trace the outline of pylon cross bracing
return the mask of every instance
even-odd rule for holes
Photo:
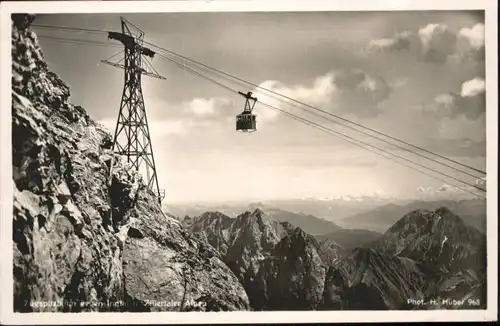
[[[118,117],[113,142],[113,153],[123,156],[131,167],[141,174],[145,181],[148,190],[152,191],[161,203],[165,195],[164,190],[160,189],[156,169],[151,138],[141,84],[143,75],[161,79],[166,79],[152,69],[146,69],[147,57],[153,58],[156,52],[143,46],[144,33],[121,17],[122,33],[110,32],[107,38],[119,41],[124,45],[124,56],[119,62],[112,62],[108,59],[102,61],[112,66],[124,69],[125,80]],[[134,35],[131,30],[131,26],[139,30],[139,35]]]

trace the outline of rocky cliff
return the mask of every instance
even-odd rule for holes
[[[250,299],[251,305],[255,310],[301,310],[316,309],[321,302],[327,266],[337,258],[343,250],[340,246],[331,241],[320,243],[312,236],[287,222],[280,222],[274,219],[273,215],[257,209],[252,212],[246,212],[235,218],[231,218],[219,212],[206,213],[187,221],[190,231],[207,239],[221,254],[223,260],[236,275],[245,288]]]
[[[14,205],[13,210],[14,290],[14,310],[19,312],[38,311],[145,311],[168,310],[242,310],[250,308],[247,295],[234,274],[219,258],[219,253],[204,240],[185,231],[178,221],[163,214],[152,193],[147,191],[140,177],[119,161],[114,169],[110,171],[111,160],[116,159],[111,152],[111,139],[108,133],[91,119],[84,109],[70,102],[70,88],[46,66],[36,35],[28,28],[34,17],[29,15],[13,15],[12,36],[12,124]]]
[[[486,240],[484,235],[473,227],[465,225],[462,219],[445,207],[434,210],[417,210],[407,214],[397,222],[379,239],[375,243],[375,248],[382,252],[403,257],[408,257],[418,261],[425,261],[431,265],[453,270],[461,268],[478,268],[485,265],[486,260],[485,253]]]
[[[350,310],[382,310],[407,308],[407,299],[419,298],[423,297],[423,290],[426,282],[424,274],[419,270],[416,262],[409,259],[385,255],[372,249],[356,248],[347,256],[329,269],[324,294],[324,305],[327,307]]]
[[[450,308],[472,308],[485,307],[486,303],[486,239],[485,235],[472,226],[466,225],[462,219],[445,207],[434,210],[417,210],[409,213],[392,226],[380,239],[373,243],[373,248],[380,252],[393,256],[406,257],[418,262],[420,270],[425,273],[427,284],[425,291],[426,297],[437,299],[451,299],[462,300],[467,303],[471,298],[477,298],[478,306],[474,304],[462,306],[450,306]]]

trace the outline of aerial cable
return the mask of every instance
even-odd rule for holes
[[[252,86],[258,89],[281,97],[293,102],[307,107],[361,128],[368,130],[374,133],[388,138],[440,158],[458,165],[473,170],[486,176],[486,172],[468,165],[462,163],[439,154],[426,149],[389,135],[339,116],[330,112],[313,106],[303,102],[247,81],[233,75],[207,65],[195,60],[149,42],[143,40],[143,43],[151,46],[183,59],[194,63],[223,75]],[[108,31],[93,29],[89,29],[47,25],[41,25],[33,24],[34,27],[57,29],[71,31],[83,31],[91,33],[108,33]],[[409,151],[412,153],[446,166],[475,178],[480,178],[477,176],[469,173],[423,155],[422,154]],[[361,132],[363,132],[359,130],[351,127],[351,129]],[[397,146],[407,151],[410,150]],[[367,135],[373,137],[375,136],[365,133]],[[388,142],[390,144],[396,146],[395,144]]]
[[[396,157],[403,160],[424,168],[433,172],[437,173],[466,185],[477,189],[484,192],[486,191],[476,185],[466,182],[454,177],[437,170],[433,169],[421,164],[413,162],[408,159],[375,146],[356,139],[352,137],[339,132],[306,119],[297,116],[289,112],[282,110],[270,105],[260,101],[257,101],[266,107],[271,108],[280,112],[284,112],[297,118],[308,122],[309,123],[328,130],[332,133],[345,137],[352,140],[363,144],[380,151]],[[161,57],[173,62],[178,66],[187,70],[203,78],[213,82],[217,84],[234,93],[238,93],[238,91],[219,82],[214,80],[191,68],[185,66],[181,63],[175,60],[164,55],[160,55]],[[416,170],[420,172],[420,170]]]
[[[486,172],[454,160],[418,146],[399,139],[376,130],[339,116],[328,111],[320,109],[303,102],[263,87],[251,82],[246,81],[233,75],[212,67],[169,50],[146,41],[144,43],[186,60],[231,78],[254,87],[255,88],[281,97],[323,113],[334,117],[343,121],[370,131],[398,142],[436,156],[451,162],[485,175]]]
[[[265,103],[261,102],[260,103],[269,108],[273,107],[272,108],[281,112],[285,112],[289,115],[294,117],[300,121],[304,120],[308,122],[307,124],[311,125],[312,124],[318,126],[323,129],[329,130],[330,134],[331,133],[339,134],[352,139],[356,141],[377,149],[384,152],[425,168],[439,174],[452,179],[459,182],[475,188],[481,191],[485,192],[485,190],[476,186],[463,181],[443,173],[439,171],[434,170],[423,165],[418,164],[392,153],[355,139],[306,119],[302,118],[280,109],[271,106]],[[189,71],[199,76],[215,83],[233,92],[237,93],[237,91],[198,72],[186,66],[185,63],[180,63],[164,55],[160,55],[160,56],[175,63],[180,67]],[[63,41],[72,41],[76,43],[86,43],[98,45],[109,45],[109,44],[90,41],[81,40],[73,39],[68,39],[53,37],[44,37],[46,38],[58,40]],[[435,178],[435,176],[430,175],[422,171],[409,166],[402,163],[398,161],[392,161],[402,164],[415,170],[422,173]],[[483,197],[468,191],[462,188],[456,188],[468,192],[478,197],[485,198]],[[380,153],[376,152],[374,153],[381,155]],[[437,180],[443,181],[441,178]],[[387,156],[383,155],[382,156],[389,158]]]
[[[397,147],[398,148],[408,152],[412,154],[415,154],[431,161],[465,174],[474,178],[481,178],[481,176],[474,175],[468,172],[445,163],[413,151],[400,145],[392,143],[363,131],[337,121],[330,119],[326,116],[317,113],[313,111],[305,111],[310,113],[334,123],[338,124],[347,128],[358,132],[386,143]],[[304,108],[293,104],[287,101],[284,101],[276,97],[271,94],[271,98],[272,97],[285,103],[302,110],[306,110]],[[223,75],[218,75],[222,78],[231,82],[233,82]],[[237,82],[236,84],[242,85],[246,87],[242,82]]]
[[[87,40],[78,39],[64,38],[49,36],[37,36],[37,38],[42,39],[46,39],[64,42],[68,43],[83,44],[93,45],[107,47],[120,48],[119,46],[112,44],[102,42],[98,42]]]
[[[288,112],[262,102],[258,102],[261,104],[273,110],[280,112],[293,119],[303,123],[321,131],[338,136],[336,132],[328,128],[315,123],[303,118],[297,116]],[[352,144],[370,151],[378,155],[386,158],[392,161],[407,167],[430,177],[445,183],[445,184],[449,184],[449,181],[444,179],[439,178],[434,175],[418,169],[413,166],[407,164],[399,161],[397,161],[390,157],[381,153],[361,145],[348,139],[343,137],[344,140],[349,142]],[[486,199],[486,198],[462,187],[455,185],[451,184],[449,185],[458,190],[464,191],[477,197],[481,199]],[[362,141],[356,140],[355,141],[363,143]],[[442,173],[436,172],[440,174]]]
[[[31,27],[46,28],[51,29],[55,29],[67,31],[84,32],[100,34],[105,34],[109,33],[109,31],[94,29],[78,28],[74,27],[58,26],[50,25],[46,25],[32,24]]]

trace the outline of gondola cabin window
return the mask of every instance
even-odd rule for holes
[[[256,115],[249,113],[245,112],[238,115],[237,114],[236,126],[236,130],[242,132],[251,132],[256,131]]]

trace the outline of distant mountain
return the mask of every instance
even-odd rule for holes
[[[314,216],[309,214],[295,213],[275,208],[259,203],[254,203],[241,208],[242,210],[235,216],[239,216],[242,212],[259,210],[263,212],[263,218],[281,222],[287,222],[296,227],[299,227],[307,233],[314,235],[318,234],[329,233],[341,230],[339,226],[334,223]],[[231,215],[229,215],[224,212],[216,211],[215,215],[220,214],[230,218]],[[192,218],[192,216],[187,215],[187,220],[184,224],[189,224]],[[207,214],[205,212],[199,215]]]
[[[328,236],[313,236],[287,222],[277,222],[270,213],[259,210],[244,213],[234,219],[219,213],[207,213],[186,222],[189,230],[200,235],[219,251],[223,260],[239,279],[245,289],[254,310],[334,310],[338,309],[355,310],[422,309],[464,309],[469,308],[484,309],[486,301],[485,250],[485,235],[466,224],[446,207],[431,211],[417,210],[404,215],[383,235],[363,230],[352,230],[349,235],[365,235],[370,234],[375,240],[355,249],[345,248]],[[437,300],[435,305],[414,305],[407,299]],[[465,300],[463,305],[452,305],[453,300]],[[348,234],[344,229],[332,233]],[[469,302],[480,302],[479,307]]]
[[[478,309],[486,307],[486,240],[484,234],[466,224],[448,209],[443,207],[436,210],[418,210],[407,214],[393,225],[388,231],[366,248],[356,248],[351,255],[337,261],[329,270],[325,287],[325,306],[343,309]],[[434,299],[436,304],[421,306],[408,301],[408,299],[420,299],[428,303]],[[462,301],[461,306],[452,303]]]
[[[312,215],[325,220],[335,222],[343,218],[372,209],[390,202],[388,199],[377,198],[373,197],[345,197],[333,197],[317,199],[313,198],[303,199],[271,200],[251,203],[245,202],[212,203],[202,204],[171,204],[165,205],[165,210],[176,216],[182,217],[189,216],[198,216],[208,211],[218,211],[230,217],[235,217],[245,211],[252,211],[258,208],[264,211],[267,209],[278,209],[298,214]]]
[[[373,247],[380,252],[409,258],[452,271],[459,269],[475,269],[485,265],[486,259],[485,255],[486,241],[485,235],[476,229],[465,224],[462,219],[445,207],[433,211],[425,210],[416,210],[406,215],[391,227],[381,238],[374,242]]]
[[[346,249],[354,249],[358,247],[362,247],[367,244],[373,242],[381,237],[382,233],[367,230],[359,229],[340,229],[340,230],[325,234],[317,235],[315,236],[319,241],[328,239],[334,241],[341,246]]]
[[[486,239],[485,235],[473,227],[466,225],[462,219],[445,207],[433,211],[427,210],[417,210],[406,215],[394,225],[378,240],[374,242],[372,247],[379,252],[389,255],[409,258],[419,263],[419,268],[425,275],[428,284],[425,290],[425,297],[429,299],[438,299],[442,306],[443,300],[450,299],[463,300],[467,303],[461,308],[478,308],[467,304],[470,298],[476,298],[484,307],[486,303]],[[454,307],[458,310],[462,307]]]
[[[309,234],[314,235],[335,232],[343,229],[334,223],[314,216],[309,214],[299,213],[295,213],[275,208],[264,208],[265,212],[274,219],[281,222],[287,222],[295,226],[300,228]]]
[[[440,207],[447,207],[456,214],[460,216],[466,224],[473,226],[479,230],[484,232],[486,228],[486,201],[478,199],[468,199],[457,201],[452,200],[430,201],[415,201],[407,204],[399,205],[392,203],[381,206],[374,209],[350,216],[342,219],[337,222],[338,225],[345,228],[356,228],[365,229],[378,232],[384,232],[403,216],[407,213],[418,209],[427,210],[437,209]]]

